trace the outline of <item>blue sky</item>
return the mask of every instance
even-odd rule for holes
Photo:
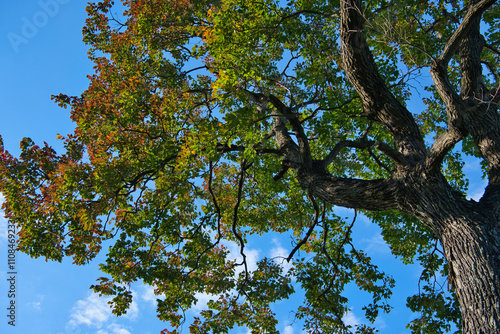
[[[6,149],[17,156],[19,141],[27,135],[39,144],[45,141],[56,148],[60,148],[60,143],[56,139],[57,134],[68,134],[73,129],[68,110],[61,109],[49,99],[52,94],[64,93],[70,95],[78,95],[87,87],[86,75],[92,73],[92,65],[87,59],[85,46],[81,40],[81,30],[86,16],[85,1],[69,0],[25,0],[21,1],[2,1],[0,5],[0,108],[1,115],[0,130]],[[6,220],[0,217],[0,320],[0,333],[40,333],[49,334],[90,333],[103,334],[158,333],[167,326],[155,317],[155,297],[150,288],[137,284],[132,286],[136,300],[127,316],[117,318],[113,316],[104,299],[92,294],[88,287],[101,275],[98,269],[98,260],[84,267],[72,266],[70,259],[60,263],[46,262],[42,259],[31,259],[22,254],[17,253],[17,310],[16,327],[9,326],[6,319],[7,295],[6,267],[7,253]],[[355,230],[357,244],[369,252],[376,264],[393,275],[397,282],[391,304],[395,307],[391,314],[382,316],[378,323],[382,333],[408,333],[404,327],[414,316],[404,308],[406,297],[416,292],[420,269],[416,266],[405,266],[393,257],[379,234],[379,230],[364,217],[360,217]],[[289,240],[280,240],[271,236],[266,240],[253,240],[247,246],[247,254],[251,262],[262,256],[286,256],[291,249]],[[300,326],[293,324],[287,303],[283,302],[276,305],[280,323],[279,328],[282,333],[289,334],[301,333]],[[352,311],[344,318],[354,325],[362,320],[361,303],[363,297],[353,287],[349,292],[353,297]],[[470,196],[478,199],[484,188],[484,181],[471,182]],[[476,180],[481,173],[477,162],[467,161],[466,171]],[[190,315],[196,314],[207,296],[200,296],[200,306],[190,311]],[[341,213],[350,216],[351,211],[345,210]],[[246,333],[243,329],[233,333]]]

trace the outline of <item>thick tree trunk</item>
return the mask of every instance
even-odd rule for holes
[[[405,196],[408,204],[405,211],[418,217],[421,221],[432,229],[435,235],[441,242],[449,268],[448,278],[451,288],[455,290],[461,307],[462,317],[463,333],[500,333],[500,225],[494,212],[480,203],[466,200],[459,194],[453,191],[442,177],[437,180],[427,181],[421,187],[417,184],[407,184],[405,192],[409,194]]]
[[[491,221],[474,211],[470,211],[467,215],[452,215],[447,222],[447,226],[440,238],[450,268],[449,279],[453,286],[459,299],[462,315],[463,333],[500,333],[500,230],[497,220]]]

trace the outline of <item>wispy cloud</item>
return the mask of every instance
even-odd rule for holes
[[[352,307],[342,318],[343,322],[347,325],[349,325],[353,327],[353,328],[360,324],[361,324],[361,319],[357,316],[354,314],[353,309]]]
[[[380,330],[386,329],[387,325],[384,319],[380,316],[375,320],[374,324],[374,328],[375,327]]]
[[[99,297],[98,294],[92,293],[87,298],[77,301],[72,309],[68,326],[72,328],[75,328],[81,325],[85,325],[101,329],[103,325],[107,324],[115,318],[108,303],[111,299],[111,297]],[[136,319],[139,313],[139,309],[136,301],[133,301],[126,315],[124,315],[125,318]],[[129,332],[124,329],[127,332],[119,331],[122,328],[114,326],[110,328],[111,325],[119,325],[112,323],[105,328],[111,332],[104,331],[98,334],[112,333],[115,334],[125,334]]]
[[[365,250],[368,252],[378,253],[381,254],[388,254],[390,253],[390,249],[389,247],[383,238],[381,234],[377,234],[375,235],[374,235],[370,238],[366,238],[362,239],[363,244],[365,244]]]
[[[194,297],[198,300],[197,301],[196,303],[192,308],[193,311],[197,311],[198,312],[209,308],[207,305],[210,300],[217,300],[218,296],[210,294],[204,293],[195,293]]]
[[[144,284],[141,287],[142,292],[140,294],[140,298],[144,301],[149,303],[153,306],[156,307],[157,303],[157,299],[162,299],[164,298],[160,295],[156,295],[154,291],[155,289],[153,286]]]
[[[37,310],[41,310],[41,308],[42,302],[45,297],[44,295],[37,295],[37,300],[35,301],[29,302],[28,305],[29,305],[35,309]]]
[[[257,263],[259,259],[260,251],[257,249],[253,249],[246,246],[243,251],[246,257],[246,261],[248,270],[251,271],[255,270],[257,267]],[[243,259],[240,253],[240,246],[236,242],[230,241],[226,241],[225,244],[229,251],[228,259],[235,260],[239,263],[241,263]],[[238,266],[235,271],[235,274],[238,275],[239,273],[244,271],[244,266]]]
[[[476,201],[479,201],[483,194],[488,182],[482,179],[483,171],[481,165],[481,160],[477,158],[467,157],[464,160],[464,171],[469,179],[470,181],[469,189],[468,194],[468,199],[472,199]]]
[[[270,251],[270,256],[274,261],[282,266],[284,272],[286,273],[292,268],[292,264],[286,260],[290,252],[286,249],[282,247],[280,241],[274,237],[273,242],[275,246]]]
[[[481,161],[480,159],[467,156],[469,157],[465,157],[464,162],[464,171],[471,174],[473,173],[477,174],[482,172]]]
[[[287,325],[284,327],[283,334],[294,334],[294,330],[292,326],[288,325]]]
[[[218,300],[218,295],[197,292],[194,296],[197,300],[197,301],[191,310],[196,313],[208,308],[207,303],[211,300]],[[259,259],[260,251],[256,249],[248,248],[250,247],[245,246],[243,253],[244,252],[246,259],[247,267],[248,271],[253,271],[257,269],[257,263]],[[240,252],[240,246],[236,242],[230,241],[225,241],[225,246],[229,249],[228,260],[237,260],[237,263],[242,263],[243,258]],[[239,274],[245,270],[245,267],[243,265],[235,267],[235,277],[238,277]]]
[[[72,310],[71,317],[69,324],[75,327],[84,324],[90,326],[92,325],[99,328],[104,323],[108,320],[112,313],[110,308],[107,303],[111,298],[101,298],[96,294],[92,294],[84,300],[80,300],[76,302]]]
[[[106,329],[102,329],[97,332],[96,334],[131,334],[131,332],[127,330],[124,326],[118,324],[114,324],[114,323],[106,327]]]
[[[477,182],[469,186],[468,197],[468,199],[472,199],[476,201],[479,201],[483,195],[488,182],[486,181],[488,180],[482,180],[479,182]]]

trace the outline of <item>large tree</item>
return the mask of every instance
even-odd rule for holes
[[[419,261],[423,267],[420,294],[408,298],[408,307],[422,315],[409,325],[416,332],[439,333],[454,322],[465,333],[500,333],[500,123],[497,104],[500,99],[500,6],[493,0],[448,1],[288,0],[129,0],[115,8],[110,0],[88,5],[89,16],[83,32],[95,70],[87,90],[78,98],[61,94],[53,98],[63,107],[70,106],[75,133],[60,137],[67,151],[60,155],[47,145],[40,147],[27,138],[21,142],[22,153],[17,159],[1,148],[0,189],[5,197],[4,208],[9,220],[19,226],[19,249],[32,256],[58,260],[70,255],[76,264],[85,264],[101,252],[101,244],[111,245],[94,291],[114,297],[114,312],[124,313],[132,298],[127,284],[138,280],[155,287],[158,297],[158,316],[176,328],[182,321],[182,311],[194,305],[197,292],[215,296],[189,329],[193,332],[224,332],[236,325],[245,325],[257,332],[275,332],[276,320],[269,304],[289,297],[298,286],[306,293],[304,302],[295,312],[310,332],[343,333],[349,330],[341,319],[350,306],[343,287],[353,282],[372,296],[365,309],[368,320],[374,321],[380,311],[389,312],[388,299],[395,281],[377,268],[351,238],[353,221],[335,215],[335,207],[353,208],[378,224],[394,255],[406,262]],[[293,267],[286,272],[278,262],[264,257],[253,271],[248,268],[244,249],[249,237],[270,232],[292,235],[296,244],[287,259]],[[466,198],[467,183],[462,167],[467,155],[480,159],[488,184],[479,202]],[[228,249],[227,242],[237,243],[242,261],[237,262]],[[440,275],[447,277],[449,292],[437,288],[434,279]],[[411,95],[423,97],[424,104],[409,103]],[[369,326],[358,326],[358,332],[371,332]]]

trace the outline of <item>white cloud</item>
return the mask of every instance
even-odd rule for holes
[[[281,244],[278,239],[274,238],[273,242],[276,246],[270,250],[270,256],[274,261],[282,266],[284,272],[286,273],[291,269],[292,265],[291,263],[286,260],[289,255],[290,252],[286,249],[281,246]]]
[[[129,308],[125,317],[131,319],[136,319],[139,315],[139,308],[136,299],[133,299],[133,300]],[[137,296],[137,294],[133,291],[132,290],[133,295]]]
[[[143,285],[142,288],[142,294],[140,295],[141,299],[151,304],[156,307],[157,303],[157,299],[162,299],[161,296],[156,295],[154,291],[155,289],[153,286],[149,285]]]
[[[115,315],[112,314],[112,310],[108,302],[113,298],[109,297],[100,297],[95,293],[91,293],[88,297],[82,300],[78,300],[73,307],[70,317],[71,318],[68,322],[68,326],[72,328],[82,325],[92,326],[100,329],[104,324],[108,322],[110,318],[115,318]],[[139,313],[139,309],[136,301],[134,300],[126,314],[123,317],[131,319],[136,319]],[[120,332],[112,331],[113,334],[127,334],[128,332]],[[100,334],[108,333],[104,331]],[[110,328],[114,331],[116,329]],[[108,328],[112,325],[112,323]]]
[[[352,220],[352,217],[354,213],[354,209],[347,208],[338,206],[335,206],[334,213],[339,216],[343,218],[348,220]]]
[[[7,220],[1,217],[0,218],[0,244],[4,243],[8,238],[7,224]]]
[[[353,328],[361,323],[361,319],[354,314],[353,309],[352,307],[342,318],[343,322],[347,325],[349,325],[353,327]]]
[[[293,334],[294,332],[294,330],[292,326],[288,325],[286,326],[285,327],[283,333],[284,334]]]
[[[488,182],[487,180],[483,180],[482,177],[483,173],[481,165],[481,160],[477,158],[465,157],[464,162],[464,171],[470,182],[468,194],[468,199],[472,199],[476,201],[479,201],[483,194]]]
[[[109,306],[107,303],[111,298],[101,297],[94,293],[83,300],[78,300],[75,304],[72,310],[71,316],[70,325],[77,326],[83,324],[90,326],[92,325],[100,328],[102,324],[106,322],[112,314]]]
[[[207,309],[208,307],[207,305],[210,300],[215,300],[219,297],[217,296],[212,294],[202,293],[195,293],[194,297],[198,300],[192,308],[193,311],[201,311]]]
[[[257,262],[259,259],[260,250],[256,249],[252,249],[245,246],[244,251],[246,258],[247,267],[248,271],[252,271],[257,269]],[[240,253],[240,245],[233,241],[229,241],[224,243],[229,250],[228,259],[237,261],[237,263],[241,263],[243,259]],[[242,265],[237,267],[236,266],[235,275],[237,276],[239,273],[244,271],[244,266]]]
[[[114,323],[107,326],[107,330],[100,330],[95,334],[130,334],[132,333],[122,326],[118,324],[114,324]]]
[[[469,156],[464,159],[464,170],[466,173],[475,174],[482,173],[481,160],[478,158],[474,158]]]
[[[41,310],[41,302],[31,302],[30,304],[33,308],[37,310]]]
[[[4,214],[3,210],[0,209],[0,241],[3,243],[4,240],[5,242],[8,238],[7,224],[8,222],[4,215]],[[4,197],[2,193],[0,193],[0,208],[1,208],[2,205],[4,201]]]
[[[382,317],[379,316],[375,321],[374,323],[374,327],[380,330],[384,329],[388,326],[387,325],[385,321]]]
[[[207,303],[211,300],[217,300],[219,296],[217,295],[197,292],[194,296],[197,300],[197,301],[190,310],[197,313],[208,308]],[[245,245],[244,252],[246,258],[247,268],[249,272],[257,269],[257,263],[259,259],[260,251],[257,249],[252,249]],[[223,242],[229,251],[228,260],[235,260],[238,264],[242,263],[242,257],[240,253],[240,246],[236,242],[230,241]],[[238,277],[240,273],[244,272],[245,268],[243,264],[235,268],[235,273],[234,277]],[[235,292],[235,290],[231,290],[231,292]]]

